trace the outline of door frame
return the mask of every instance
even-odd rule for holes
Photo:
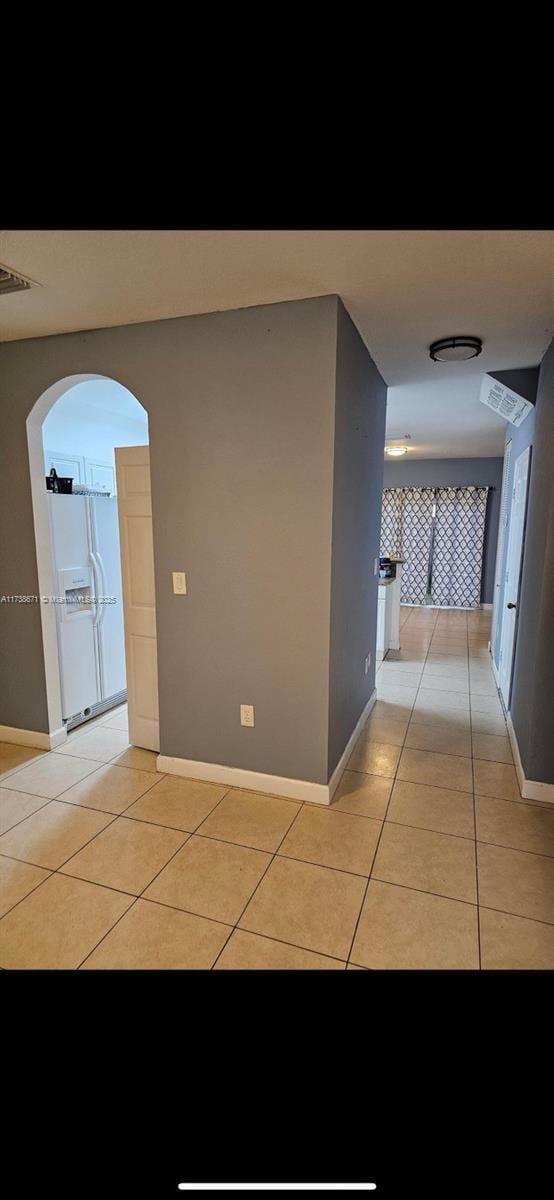
[[[528,500],[531,469],[532,447],[528,446],[515,458],[514,465],[506,553],[506,559],[502,603],[503,609],[500,629],[499,646],[498,686],[506,711],[510,711],[511,695],[519,618],[519,605],[525,545]],[[527,464],[521,533],[519,560],[517,567],[517,582],[513,584],[516,607],[511,645],[511,653],[509,665],[503,663],[503,642],[506,625],[504,610],[508,600],[508,573],[510,562],[511,539],[514,528],[513,522],[514,518],[516,480],[519,465],[525,457]]]
[[[129,709],[129,733],[138,739],[131,744],[160,753],[158,654],[156,589],[152,511],[152,495],[149,445],[115,447],[115,469],[118,481],[118,510],[126,668]],[[154,595],[153,610],[153,634],[148,619],[144,620],[145,611],[150,605],[142,605],[138,599],[133,601],[133,557],[130,536],[130,521],[149,521],[148,543],[152,537],[152,582]],[[154,641],[154,653],[151,662],[155,678],[146,689],[147,697],[155,698],[156,716],[139,713],[137,678],[137,657],[132,644],[138,640],[144,647]],[[136,472],[147,471],[148,491],[135,486],[128,490],[126,468]],[[137,611],[143,608],[142,619],[137,621]],[[138,677],[144,682],[144,666]]]
[[[509,535],[510,512],[508,486],[512,460],[512,438],[510,437],[505,446],[501,490],[499,523],[497,539],[493,596],[493,607],[490,640],[490,650],[494,666],[496,670],[496,647],[500,653],[500,643],[502,627],[502,616],[500,608],[500,601],[503,595],[502,580],[504,568],[504,552],[507,548],[507,535]]]
[[[57,588],[54,571],[51,535],[44,475],[43,423],[58,399],[74,386],[89,381],[106,380],[126,386],[112,376],[95,373],[81,373],[64,377],[53,384],[38,397],[26,419],[28,457],[37,568],[39,604],[49,733],[25,731],[43,749],[45,738],[51,750],[67,741],[67,731],[63,724],[56,605],[42,602],[40,598],[57,595]],[[140,403],[131,388],[127,388]]]

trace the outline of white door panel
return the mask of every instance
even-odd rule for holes
[[[147,446],[119,448],[115,449],[122,566],[124,618],[130,740],[133,745],[159,751],[159,727],[155,591],[149,450]]]
[[[507,709],[509,709],[516,627],[517,609],[519,600],[521,569],[529,474],[530,448],[528,447],[517,459],[515,464],[506,566],[506,575],[504,592],[499,663],[499,683],[502,696]]]

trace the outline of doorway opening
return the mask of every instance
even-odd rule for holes
[[[50,739],[52,749],[64,742],[69,731],[86,732],[87,723],[123,703],[127,697],[125,638],[126,623],[122,576],[116,447],[133,447],[148,457],[148,414],[137,398],[117,380],[97,375],[74,375],[55,383],[37,400],[27,420],[27,428]]]

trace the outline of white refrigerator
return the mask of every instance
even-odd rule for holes
[[[55,580],[57,622],[63,721],[69,729],[88,717],[104,711],[126,699],[126,680],[121,570],[117,502],[116,497],[54,494],[49,492],[48,497]]]

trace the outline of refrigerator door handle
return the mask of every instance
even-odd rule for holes
[[[88,553],[91,565],[94,583],[94,588],[95,604],[92,622],[95,629],[98,626],[100,617],[100,605],[98,601],[99,594],[98,581],[98,564],[96,560],[96,556],[92,551]]]
[[[104,603],[98,605],[99,610],[97,626],[101,627],[105,618],[105,607],[107,583],[104,565],[100,554],[97,550],[95,557],[98,564],[101,576],[102,598],[103,596]]]

